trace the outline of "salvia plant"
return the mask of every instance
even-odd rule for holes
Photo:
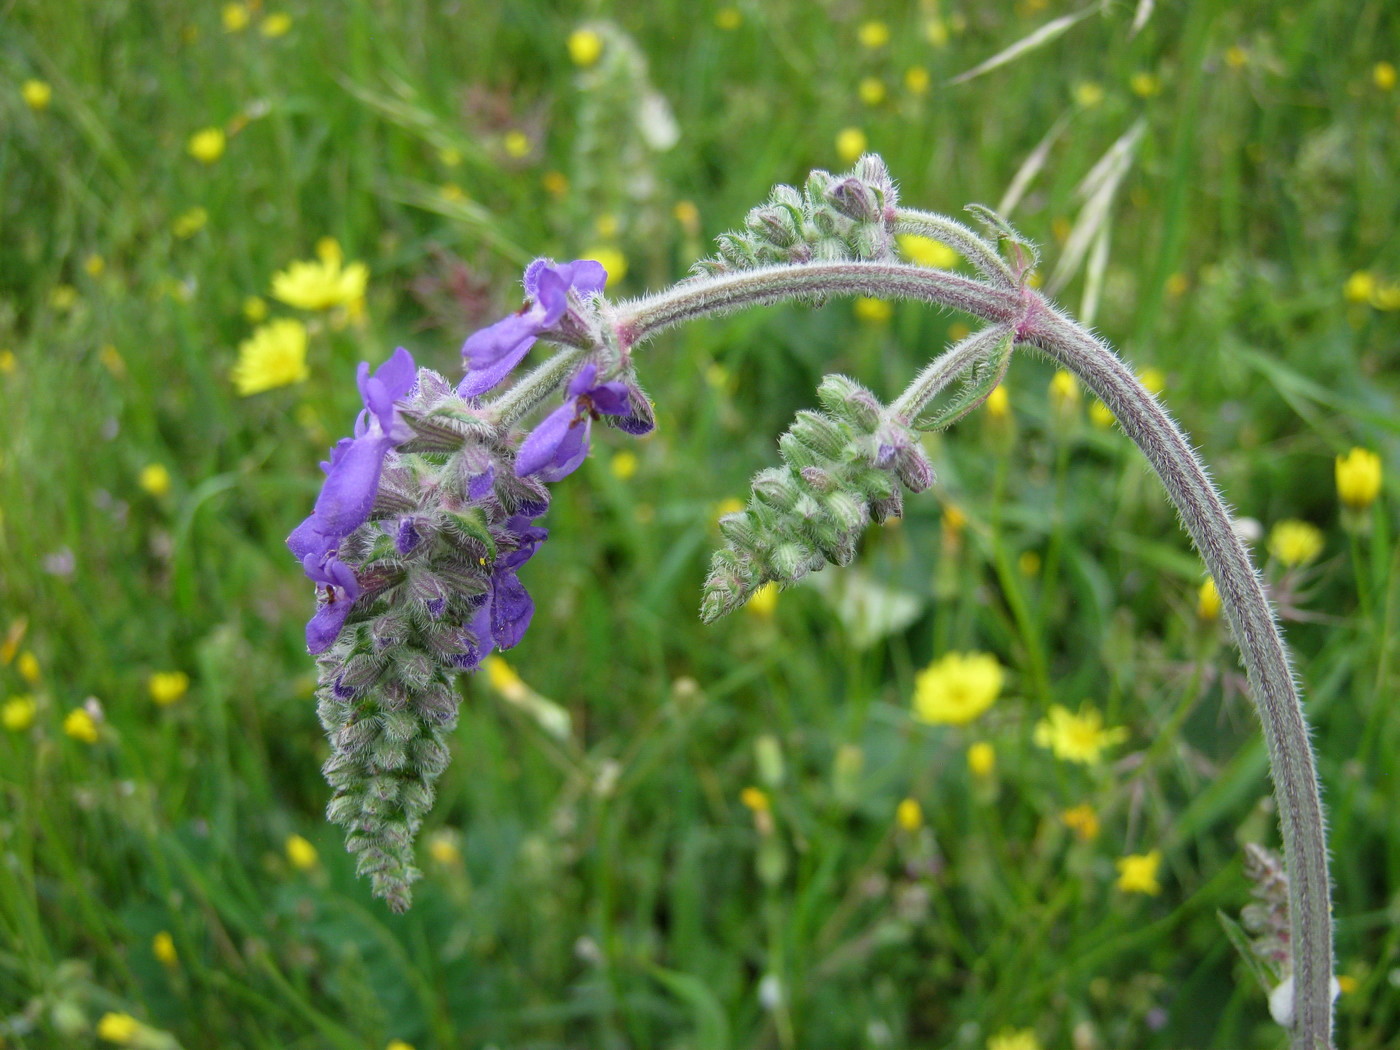
[[[1328,869],[1318,783],[1298,693],[1276,619],[1223,500],[1177,425],[1111,349],[1032,288],[1036,250],[1003,219],[983,207],[968,208],[983,233],[950,218],[905,207],[882,160],[867,154],[844,176],[815,170],[801,189],[781,185],[675,287],[634,300],[613,303],[602,295],[607,276],[598,262],[537,260],[525,271],[522,308],[466,339],[464,377],[455,383],[398,350],[375,370],[362,363],[357,379],[364,406],[351,435],[332,448],[314,511],[287,540],[319,595],[306,640],[319,665],[319,713],[332,749],[323,771],[334,792],[328,808],[376,893],[398,912],[410,905],[415,837],[446,764],[459,701],[455,678],[522,640],[534,609],[521,572],[549,533],[541,525],[555,484],[577,469],[587,455],[593,423],[638,436],[654,428],[653,410],[635,375],[635,352],[657,333],[688,321],[792,299],[817,304],[835,295],[909,299],[968,313],[984,324],[932,362],[888,405],[851,378],[828,375],[815,393],[819,409],[801,412],[779,442],[781,463],[756,474],[747,506],[719,523],[726,544],[715,553],[700,605],[706,622],[739,607],[764,583],[791,584],[811,572],[852,561],[865,527],[901,513],[905,490],[918,494],[934,481],[920,438],[976,408],[1000,382],[1015,348],[1032,348],[1078,376],[1105,404],[1156,470],[1212,575],[1243,659],[1267,743],[1281,822],[1285,866],[1266,879],[1267,920],[1247,921],[1274,987],[1270,1005],[1298,1050],[1330,1048],[1333,983]],[[977,276],[910,264],[897,256],[897,234],[931,236],[958,251]],[[552,354],[505,389],[501,386],[538,342]],[[546,404],[550,409],[526,434],[521,421]]]

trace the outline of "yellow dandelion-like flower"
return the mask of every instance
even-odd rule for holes
[[[908,69],[904,76],[904,86],[911,94],[920,95],[927,93],[931,85],[931,77],[926,67],[916,66]]]
[[[27,620],[22,617],[11,620],[6,629],[4,638],[0,645],[0,666],[7,666],[14,660],[15,656],[27,630]]]
[[[1346,995],[1354,994],[1359,986],[1359,982],[1357,978],[1348,974],[1339,974],[1336,979],[1340,993]]]
[[[1221,611],[1221,597],[1213,577],[1208,577],[1199,587],[1197,595],[1197,615],[1203,621],[1212,622],[1218,619]]]
[[[896,823],[903,830],[910,833],[918,831],[922,827],[924,819],[922,808],[918,801],[912,798],[903,798],[896,808]]]
[[[1006,1029],[996,1035],[989,1038],[986,1044],[986,1050],[1042,1050],[1042,1046],[1032,1029],[1026,1029],[1016,1030]]]
[[[1060,815],[1062,823],[1073,832],[1080,841],[1088,842],[1097,838],[1100,832],[1100,821],[1094,808],[1088,804],[1084,803],[1064,811]]]
[[[1079,384],[1074,375],[1064,369],[1056,371],[1049,385],[1049,397],[1052,405],[1057,411],[1066,412],[1071,411],[1078,406],[1081,396]]]
[[[740,792],[740,801],[747,808],[756,813],[771,811],[771,799],[765,791],[755,786],[747,786]]]
[[[859,297],[854,300],[853,307],[856,316],[860,321],[877,325],[887,323],[893,315],[893,306],[889,301],[870,297]]]
[[[1099,83],[1086,81],[1076,84],[1073,90],[1074,101],[1082,108],[1089,109],[1095,108],[1102,104],[1106,96],[1104,88]]]
[[[750,614],[763,618],[770,618],[774,613],[778,604],[780,589],[775,582],[770,581],[759,587],[751,596],[745,606],[745,610]]]
[[[959,341],[967,337],[971,332],[970,326],[961,321],[950,324],[947,330],[947,336],[950,341]]]
[[[1083,704],[1077,714],[1060,705],[1052,706],[1047,717],[1036,724],[1033,739],[1038,746],[1049,748],[1058,759],[1087,765],[1097,765],[1101,760],[1103,751],[1127,739],[1128,731],[1123,727],[1105,728],[1100,713],[1091,705]]]
[[[39,112],[48,108],[52,98],[52,88],[48,83],[37,79],[28,79],[21,84],[21,96],[26,105],[32,110]]]
[[[131,1045],[146,1026],[127,1013],[107,1012],[100,1018],[96,1027],[96,1034],[100,1039],[120,1045]]]
[[[8,375],[12,374],[17,370],[18,364],[18,359],[16,354],[12,351],[8,349],[0,350],[0,375]]]
[[[154,672],[148,679],[148,690],[153,701],[158,705],[167,706],[180,700],[187,693],[190,683],[189,675],[182,671]]]
[[[872,20],[863,23],[858,27],[857,34],[859,42],[867,49],[878,49],[888,44],[891,36],[889,27],[886,23],[876,20]]]
[[[1168,276],[1165,283],[1165,292],[1172,298],[1179,298],[1189,290],[1191,280],[1184,274],[1176,272]]]
[[[292,19],[288,14],[279,12],[270,14],[260,23],[260,31],[263,36],[270,39],[281,37],[288,33],[292,27]]]
[[[1249,60],[1249,55],[1245,49],[1237,45],[1228,48],[1224,53],[1223,57],[1226,64],[1233,69],[1237,69],[1241,68],[1247,64]]]
[[[550,195],[557,198],[564,196],[567,192],[569,187],[568,178],[559,171],[550,171],[541,176],[541,185]]]
[[[1019,555],[1017,565],[1022,575],[1028,578],[1034,578],[1041,572],[1042,560],[1040,554],[1034,550],[1026,550]]]
[[[151,463],[142,468],[138,474],[137,481],[140,488],[152,496],[158,498],[162,497],[170,491],[172,484],[172,480],[169,470],[161,463]]]
[[[91,714],[83,707],[72,709],[66,716],[63,723],[63,732],[73,739],[85,744],[91,745],[97,743],[99,736],[98,726]]]
[[[100,348],[98,356],[101,363],[114,378],[123,379],[126,375],[126,364],[123,357],[113,344],[105,344]]]
[[[206,225],[209,217],[206,209],[201,206],[196,206],[184,212],[176,218],[172,226],[172,231],[178,239],[187,239],[191,237]]]
[[[1157,876],[1162,857],[1160,850],[1153,850],[1145,854],[1128,855],[1114,861],[1119,872],[1116,887],[1123,892],[1157,895],[1162,891]]]
[[[1267,543],[1268,551],[1285,566],[1292,567],[1304,565],[1318,557],[1325,545],[1324,535],[1316,526],[1302,520],[1288,519],[1277,523],[1271,531]]]
[[[462,853],[455,834],[448,831],[437,831],[428,839],[428,852],[433,861],[444,867],[456,867],[462,863]]]
[[[258,328],[249,339],[240,344],[238,360],[232,372],[232,379],[240,395],[246,396],[306,380],[310,374],[306,364],[307,330],[301,322],[293,319],[278,319]]]
[[[318,863],[318,851],[306,838],[294,833],[285,840],[285,853],[291,866],[300,871],[308,871],[316,867]]]
[[[630,480],[636,473],[639,463],[637,455],[630,450],[622,449],[613,454],[609,462],[609,468],[614,477],[622,481]]]
[[[742,512],[745,508],[745,503],[737,497],[729,497],[719,502],[716,506],[714,514],[716,519],[731,514]]]
[[[730,6],[719,9],[715,16],[715,24],[720,30],[729,31],[737,29],[742,23],[743,19],[742,14],[737,7]]]
[[[617,236],[620,228],[620,223],[616,216],[610,213],[604,213],[595,219],[594,226],[596,234],[605,240],[609,240]]]
[[[619,249],[609,246],[595,246],[583,252],[581,257],[599,262],[607,273],[607,286],[611,287],[625,277],[628,271],[628,262],[626,257]]]
[[[1335,479],[1339,498],[1346,507],[1354,511],[1363,511],[1369,508],[1379,495],[1382,482],[1382,466],[1380,458],[1375,452],[1355,446],[1346,455],[1337,457],[1335,464]]]
[[[65,312],[71,309],[78,302],[78,291],[72,284],[62,283],[57,285],[52,289],[49,299],[50,304],[56,311]]]
[[[443,200],[450,202],[462,201],[466,199],[466,195],[460,186],[454,183],[446,183],[440,187],[439,192]]]
[[[508,699],[518,698],[528,694],[528,688],[518,674],[503,657],[495,655],[487,657],[483,664],[489,686]]]
[[[989,394],[984,404],[985,410],[989,419],[996,421],[1003,421],[1010,417],[1010,410],[1009,395],[1004,385],[998,384]]]
[[[240,32],[248,26],[250,19],[249,11],[246,5],[242,3],[226,3],[221,10],[221,19],[224,30],[229,33]]]
[[[219,127],[208,127],[194,133],[188,141],[187,150],[190,156],[207,165],[215,163],[224,154],[227,142],[225,132]]]
[[[241,310],[245,319],[253,324],[258,324],[265,320],[268,314],[268,306],[265,300],[258,296],[249,296],[244,299]]]
[[[1096,399],[1089,406],[1089,416],[1093,425],[1101,429],[1110,429],[1117,420],[1112,411],[1102,402]]]
[[[859,97],[863,103],[869,106],[879,105],[885,99],[887,92],[884,82],[877,77],[867,77],[862,79],[858,85],[857,92]]]
[[[1395,88],[1397,81],[1397,71],[1395,65],[1387,61],[1380,61],[1375,64],[1372,71],[1372,79],[1376,88],[1383,91],[1389,91]]]
[[[946,655],[918,673],[915,680],[914,715],[918,720],[932,724],[964,725],[970,723],[991,707],[998,697],[1004,681],[1004,670],[993,656],[981,652],[954,653]]]
[[[868,141],[864,132],[858,128],[848,127],[840,131],[836,137],[835,144],[837,155],[845,164],[852,164],[867,150]]]
[[[1343,287],[1343,296],[1349,302],[1361,304],[1369,303],[1376,289],[1376,279],[1371,272],[1364,270],[1359,270],[1352,273],[1348,278]]]
[[[1166,387],[1166,375],[1161,369],[1154,367],[1147,367],[1140,372],[1138,377],[1143,386],[1151,393],[1155,395],[1160,394]]]
[[[1377,285],[1370,300],[1371,305],[1377,309],[1388,312],[1400,310],[1400,281],[1385,281]]]
[[[567,49],[574,64],[584,68],[594,65],[601,56],[604,45],[602,37],[595,31],[588,29],[579,29],[571,33],[566,42]]]
[[[925,236],[909,234],[901,234],[896,237],[899,248],[910,261],[918,265],[941,269],[949,269],[957,265],[960,257],[956,251],[944,243]]]
[[[83,263],[83,269],[89,276],[95,279],[101,276],[105,270],[106,264],[104,258],[99,254],[94,253],[87,256]]]
[[[397,1039],[393,1039],[386,1045],[385,1050],[416,1050],[413,1045],[403,1040]]]
[[[693,236],[698,235],[700,227],[700,213],[695,203],[689,200],[680,200],[673,206],[673,216],[677,222],[688,235]]]
[[[955,504],[949,503],[944,506],[941,516],[941,524],[944,531],[955,536],[963,532],[967,525],[969,520],[965,511]]]
[[[994,773],[996,762],[995,748],[991,743],[984,741],[978,741],[968,747],[966,757],[968,767],[973,776],[982,779],[988,778]]]
[[[925,23],[924,30],[925,39],[936,48],[946,47],[950,38],[949,28],[946,22],[940,18],[932,18]]]
[[[18,733],[27,730],[34,722],[37,712],[37,705],[32,696],[26,695],[10,696],[0,710],[0,722],[7,731]]]
[[[517,129],[514,129],[506,133],[502,141],[503,147],[508,156],[515,159],[519,159],[528,155],[531,149],[531,142],[529,138],[524,132]]]
[[[20,654],[16,667],[21,676],[31,685],[37,683],[41,676],[41,670],[39,662],[33,651],[26,651]]]
[[[350,304],[364,296],[369,273],[366,265],[357,261],[345,267],[340,244],[333,238],[326,237],[318,242],[316,250],[319,261],[297,261],[273,276],[271,293],[274,298],[292,307],[307,310],[323,310]]]
[[[163,965],[172,969],[178,965],[178,954],[171,934],[167,931],[162,930],[155,934],[152,941],[152,952],[156,959]]]
[[[1138,71],[1133,74],[1129,81],[1130,90],[1140,98],[1149,98],[1161,93],[1161,82],[1158,77],[1148,71]]]

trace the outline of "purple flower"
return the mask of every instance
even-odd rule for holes
[[[365,407],[355,425],[355,437],[341,439],[331,451],[330,459],[321,465],[327,476],[310,516],[288,537],[287,544],[299,560],[316,554],[318,562],[336,549],[341,541],[369,518],[386,453],[412,435],[393,405],[413,388],[416,370],[411,354],[401,347],[371,375],[367,363],[361,362],[356,376]]]
[[[548,529],[530,525],[528,517],[516,516],[506,520],[507,540],[516,543],[515,549],[499,555],[493,566],[489,589],[475,612],[469,625],[465,651],[453,659],[456,666],[473,671],[494,648],[507,649],[514,647],[523,638],[533,615],[534,603],[517,576],[517,570],[531,558],[548,535]]]
[[[607,274],[600,263],[590,260],[580,260],[556,266],[543,257],[532,262],[525,272],[523,282],[529,300],[521,310],[475,333],[466,340],[462,351],[468,372],[457,388],[458,394],[465,397],[480,395],[497,385],[523,358],[540,335],[559,321],[568,310],[568,294],[571,289],[583,295],[600,292],[606,284]]]
[[[319,654],[331,646],[340,632],[352,606],[361,591],[352,569],[332,555],[324,558],[309,553],[303,560],[303,566],[308,577],[325,588],[321,603],[306,629],[306,641],[311,654]]]
[[[597,365],[589,363],[570,381],[565,403],[549,414],[526,438],[518,450],[515,468],[518,476],[539,475],[542,481],[555,482],[575,471],[586,457],[592,420],[600,415],[627,416],[631,410],[629,392],[625,384],[617,381],[595,384]]]

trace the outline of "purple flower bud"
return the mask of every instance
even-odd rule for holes
[[[615,381],[596,384],[597,366],[589,362],[569,383],[565,403],[549,414],[526,438],[518,450],[515,469],[518,476],[538,475],[543,481],[555,482],[575,471],[587,455],[591,421],[601,415],[626,416],[630,410],[630,394],[625,384]]]

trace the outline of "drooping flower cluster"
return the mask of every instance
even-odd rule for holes
[[[915,493],[928,489],[935,477],[914,428],[900,422],[867,390],[845,376],[825,376],[817,395],[826,412],[802,411],[778,443],[785,466],[761,471],[752,482],[753,494],[745,510],[723,516],[718,523],[727,545],[714,554],[702,601],[701,618],[708,623],[740,606],[765,582],[792,583],[828,564],[847,565],[854,559],[859,538],[868,525],[903,513],[902,485]]]
[[[550,504],[546,485],[575,471],[587,455],[591,422],[604,416],[632,434],[651,429],[651,407],[630,380],[599,379],[600,361],[585,360],[567,386],[565,401],[522,443],[476,395],[499,382],[541,336],[558,342],[594,337],[584,297],[602,289],[606,276],[596,263],[582,261],[556,266],[543,259],[526,271],[532,301],[520,312],[471,337],[463,351],[469,375],[459,389],[400,349],[376,370],[362,363],[356,376],[364,406],[351,437],[340,440],[323,466],[327,476],[312,512],[289,536],[288,545],[318,589],[320,603],[305,632],[309,650],[320,657],[319,713],[333,749],[323,771],[335,791],[327,814],[348,829],[347,844],[378,894],[397,910],[408,907],[414,838],[449,755],[444,735],[455,726],[458,702],[453,680],[462,670],[475,670],[490,652],[520,643],[535,607],[518,574],[549,534],[535,522]]]

